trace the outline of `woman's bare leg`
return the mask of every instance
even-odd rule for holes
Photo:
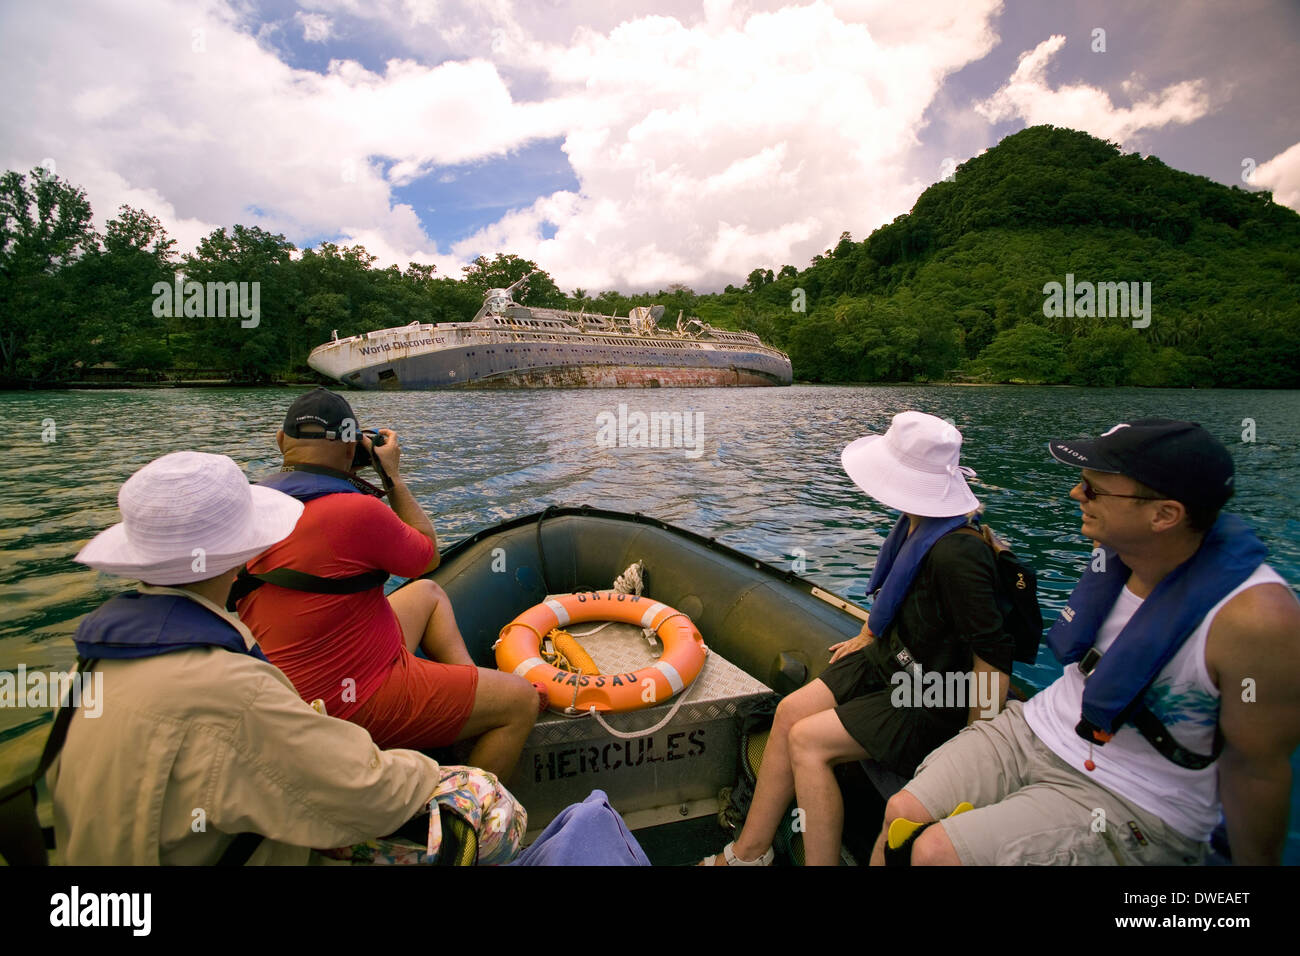
[[[868,754],[846,730],[835,712],[828,710],[805,718],[794,725],[789,734],[794,782],[799,808],[804,814],[804,848],[806,866],[838,865],[843,828],[844,810],[842,795],[833,768],[840,763],[868,758]]]
[[[792,727],[804,718],[836,706],[835,698],[829,688],[818,678],[781,700],[777,709],[759,773],[754,795],[748,815],[734,844],[734,853],[742,860],[755,860],[770,847],[788,806],[794,795],[795,785],[791,764],[789,735]],[[726,865],[720,853],[715,860],[715,865]]]

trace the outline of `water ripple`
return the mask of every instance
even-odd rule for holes
[[[393,427],[401,435],[403,472],[447,545],[495,523],[555,504],[592,506],[653,515],[785,568],[803,567],[805,576],[826,587],[860,599],[875,557],[896,516],[858,491],[839,466],[839,452],[851,439],[886,428],[892,415],[909,407],[950,418],[964,431],[964,461],[979,473],[972,486],[986,507],[986,518],[1038,568],[1048,619],[1056,615],[1089,556],[1090,544],[1078,534],[1078,509],[1066,496],[1075,475],[1045,454],[1047,439],[1097,433],[1125,418],[1152,415],[1198,420],[1227,443],[1237,460],[1239,494],[1232,507],[1250,520],[1272,550],[1271,563],[1292,581],[1300,581],[1300,526],[1292,492],[1300,467],[1300,394],[1285,392],[1182,391],[925,387],[795,387],[786,389],[353,394],[349,397],[364,425]],[[279,466],[274,435],[296,390],[186,390],[17,393],[0,394],[0,408],[14,444],[0,462],[0,668],[71,658],[70,638],[78,619],[121,587],[121,583],[77,565],[70,559],[88,539],[118,519],[115,496],[122,481],[146,462],[169,451],[192,449],[229,454],[256,480]],[[620,416],[632,413],[676,413],[700,422],[697,444],[666,448],[602,447],[597,438],[601,415]],[[1060,672],[1052,661],[1024,671],[1038,687]],[[1257,442],[1240,441],[1244,418],[1257,422]],[[57,441],[41,443],[42,421],[55,422]],[[19,718],[0,713],[0,732]]]

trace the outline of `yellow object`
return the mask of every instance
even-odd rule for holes
[[[573,636],[567,632],[557,628],[550,631],[547,636],[555,650],[566,659],[569,666],[561,668],[579,674],[594,675],[599,675],[599,670],[592,659]]]
[[[888,845],[890,849],[898,849],[924,824],[902,818],[896,818],[890,825],[887,836]],[[974,809],[971,803],[963,801],[949,814],[949,818],[968,811]]]
[[[540,651],[540,655],[543,660],[558,670],[566,672],[574,672],[574,668],[565,656],[555,649],[546,649],[544,646]]]

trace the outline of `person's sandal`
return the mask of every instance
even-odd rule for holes
[[[734,841],[723,847],[722,854],[728,866],[771,866],[775,856],[774,849],[770,847],[759,857],[754,860],[748,861],[741,860],[734,852]],[[700,865],[712,866],[716,864],[717,853],[702,860]]]

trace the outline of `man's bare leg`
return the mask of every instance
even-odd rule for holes
[[[885,866],[884,850],[887,844],[887,836],[889,828],[893,821],[900,818],[919,823],[931,822],[933,818],[920,802],[905,789],[901,789],[889,798],[886,804],[884,822],[871,856],[870,866]]]
[[[941,825],[934,825],[927,828],[914,842],[912,853],[912,866],[961,866],[961,861],[951,841],[947,836],[945,828]]]
[[[479,676],[473,709],[456,740],[478,737],[469,754],[468,763],[494,773],[504,782],[513,772],[525,742],[538,716],[538,694],[532,684],[517,675],[486,668],[478,668]]]
[[[431,659],[441,663],[473,666],[474,663],[456,623],[451,601],[441,587],[431,580],[423,579],[412,582],[387,597],[400,623],[408,651],[414,653],[418,646]]]
[[[807,866],[838,865],[843,827],[844,811],[842,795],[833,768],[840,763],[868,758],[868,754],[847,731],[834,710],[827,710],[799,720],[790,731],[789,740],[795,788],[799,807],[804,813],[804,840],[805,862]]]
[[[733,851],[739,859],[746,861],[756,859],[769,849],[785,812],[794,794],[794,780],[790,758],[789,733],[793,725],[807,716],[836,707],[835,697],[824,683],[816,679],[783,699],[777,709],[759,773],[749,813],[734,843]],[[714,865],[726,865],[724,857],[718,853]]]

